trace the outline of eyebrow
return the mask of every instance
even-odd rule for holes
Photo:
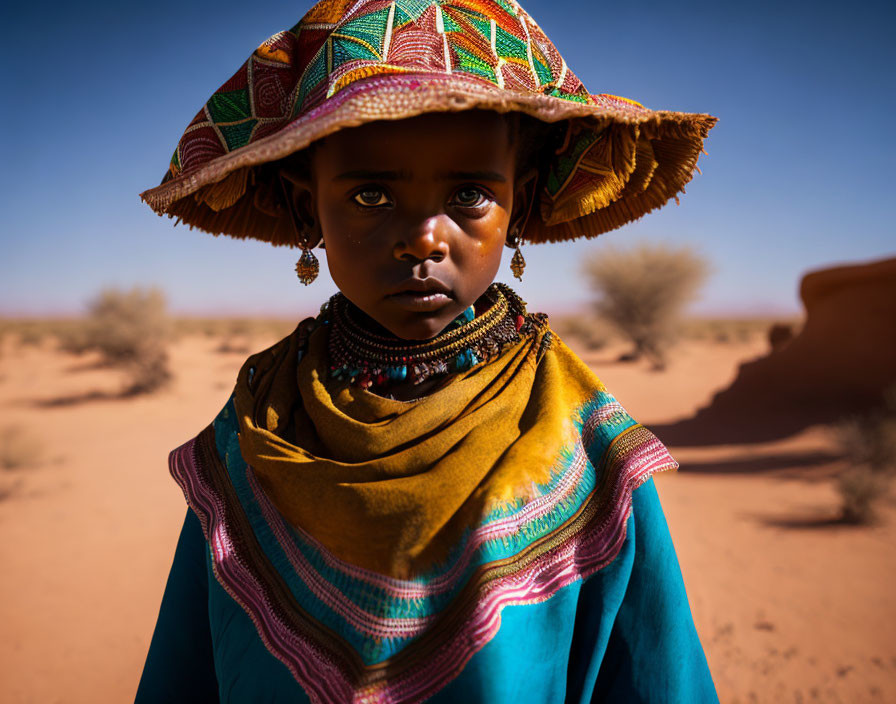
[[[360,169],[344,172],[336,176],[336,180],[360,180],[383,181],[411,181],[412,175],[409,171],[403,170],[384,171]],[[438,172],[437,177],[442,180],[462,180],[499,182],[504,183],[507,179],[501,174],[495,171],[483,170],[481,171],[460,171]]]
[[[494,171],[483,170],[479,171],[458,171],[442,172],[437,175],[444,180],[463,180],[480,181],[505,182],[507,179],[501,174]]]
[[[411,176],[410,172],[401,170],[399,171],[387,171],[367,170],[361,169],[344,172],[335,177],[338,180],[366,180],[387,181],[410,180]]]

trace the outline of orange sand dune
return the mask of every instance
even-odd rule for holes
[[[175,384],[156,396],[122,401],[89,392],[118,390],[117,374],[46,349],[12,348],[8,340],[0,358],[0,427],[19,426],[39,442],[39,462],[34,466],[0,472],[0,613],[5,637],[0,642],[0,701],[12,704],[27,702],[121,702],[133,699],[185,507],[180,491],[167,475],[166,452],[197,433],[225,402],[242,355],[216,354],[217,340],[195,337],[178,342],[172,350]],[[681,563],[695,619],[722,702],[896,702],[896,604],[891,586],[896,566],[896,504],[886,505],[881,526],[854,529],[829,524],[838,503],[830,477],[842,467],[825,429],[811,427],[793,437],[766,443],[673,448],[683,470],[656,478]],[[648,423],[665,424],[688,416],[731,381],[739,363],[764,354],[764,341],[733,344],[688,341],[675,351],[665,373],[613,362],[619,350],[603,350],[588,357],[608,386],[633,415]],[[255,339],[254,349],[271,341]]]

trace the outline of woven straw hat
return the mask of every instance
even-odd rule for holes
[[[321,0],[292,28],[267,39],[201,109],[181,138],[162,183],[140,195],[155,211],[211,233],[253,238],[279,245],[299,245],[279,190],[275,162],[338,130],[377,120],[407,118],[428,112],[476,109],[524,113],[549,123],[560,123],[561,137],[543,167],[539,199],[523,236],[528,242],[549,242],[596,236],[636,219],[676,197],[692,177],[703,142],[716,119],[710,115],[651,110],[632,100],[605,94],[591,95],[531,17],[513,0]]]

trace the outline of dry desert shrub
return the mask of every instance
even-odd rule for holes
[[[42,459],[42,447],[39,441],[21,428],[13,426],[7,426],[0,429],[0,466],[5,470],[16,470],[36,466]]]
[[[628,359],[648,358],[658,370],[665,366],[667,349],[674,341],[684,308],[694,297],[708,274],[708,266],[705,260],[689,247],[674,248],[663,245],[642,243],[630,249],[605,248],[588,257],[585,264],[585,272],[590,285],[597,297],[595,305],[598,314],[609,322],[633,344],[633,350]]]
[[[225,332],[216,351],[223,354],[234,353],[245,354],[249,352],[250,348],[250,341],[252,334],[252,326],[250,321],[246,319],[234,319],[229,322]]]
[[[90,323],[84,320],[80,320],[75,323],[60,326],[56,332],[56,336],[59,350],[74,355],[80,355],[92,349],[91,344]]]
[[[263,319],[259,321],[258,333],[261,335],[278,339],[285,337],[295,330],[297,323],[297,319],[283,318],[271,318],[269,319]],[[299,316],[300,319],[306,316]]]
[[[689,339],[722,343],[749,342],[759,338],[769,339],[771,328],[787,328],[795,335],[795,331],[801,327],[801,320],[795,317],[791,319],[771,318],[763,316],[752,317],[740,317],[736,316],[728,318],[706,317],[689,317],[681,322],[678,328],[681,337]],[[775,331],[775,341],[779,341],[780,333]]]
[[[174,320],[174,337],[179,338],[192,335],[224,338],[222,345],[226,351],[230,351],[232,339],[236,337],[249,338],[259,337],[279,339],[286,336],[296,328],[296,319],[270,317],[248,318],[220,317],[214,318],[190,317],[179,317]]]
[[[16,319],[0,320],[0,348],[8,339],[14,345],[25,347],[33,346],[40,347],[47,341],[54,338],[61,344],[73,330],[83,327],[82,319],[58,318],[46,318]]]
[[[872,522],[876,516],[876,505],[888,495],[891,482],[896,472],[896,387],[891,387],[884,395],[885,404],[882,410],[863,417],[852,418],[842,421],[837,427],[837,436],[851,467],[838,478],[838,489],[841,497],[842,519],[847,522],[860,524]]]
[[[794,326],[784,323],[775,323],[769,328],[768,335],[769,344],[772,350],[781,348],[790,342],[795,337]]]
[[[223,334],[222,327],[219,321],[205,321],[199,328],[206,337],[215,337]]]
[[[22,328],[19,333],[19,344],[23,347],[40,347],[43,343],[47,336],[47,330],[37,325],[27,325]]]
[[[165,296],[157,289],[144,289],[136,287],[131,290],[105,289],[89,304],[84,329],[86,339],[84,350],[97,350],[110,365],[123,368],[128,374],[128,385],[124,393],[131,394],[151,392],[165,385],[171,377],[168,365],[167,345],[171,334],[171,321],[167,314]]]
[[[228,320],[221,318],[212,318],[184,316],[173,319],[173,339],[180,339],[184,337],[195,336],[216,337],[224,334],[227,328]]]
[[[887,492],[889,483],[886,478],[864,467],[854,467],[840,475],[837,479],[837,488],[841,498],[841,518],[845,523],[860,524],[872,523],[876,516],[876,507],[878,502]]]

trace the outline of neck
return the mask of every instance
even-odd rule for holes
[[[527,315],[523,301],[504,284],[493,284],[477,303],[476,309],[481,311],[477,317],[472,306],[438,335],[428,340],[404,340],[395,336],[357,309],[341,293],[334,296],[322,310],[321,322],[329,325],[329,348],[331,377],[365,389],[384,393],[407,388],[430,389],[449,377],[495,358],[508,346],[520,340],[522,335],[528,334],[534,319]]]
[[[441,331],[433,337],[426,340],[408,339],[399,337],[383,326],[345,297],[345,305],[348,310],[348,314],[358,327],[373,336],[393,340],[398,344],[402,343],[406,345],[424,344],[436,340],[446,333],[471,321],[484,310],[490,307],[490,302],[486,301],[486,293],[458,316]]]

